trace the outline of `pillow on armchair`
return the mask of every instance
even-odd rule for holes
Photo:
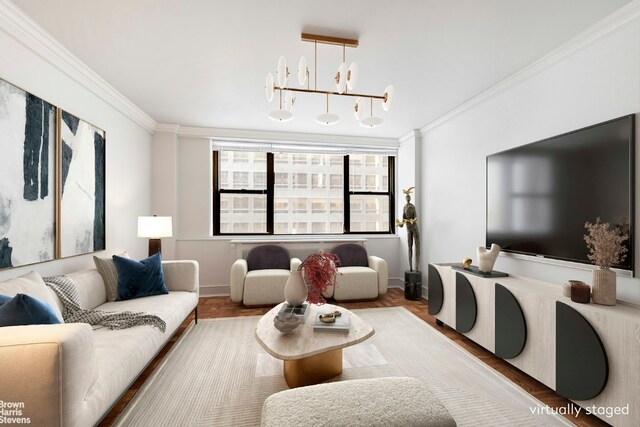
[[[369,267],[368,255],[366,249],[361,245],[350,243],[346,243],[337,246],[330,251],[339,258],[340,262],[339,267]]]
[[[248,254],[246,259],[249,271],[269,269],[279,269],[290,270],[290,253],[286,248],[276,245],[262,245],[251,249]]]

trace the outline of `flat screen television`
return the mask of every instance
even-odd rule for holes
[[[488,156],[486,162],[486,245],[499,244],[503,251],[582,263],[590,263],[584,238],[586,222],[595,222],[597,218],[619,227],[631,236],[626,242],[628,252],[623,262],[612,267],[633,271],[634,255],[633,241],[634,223],[634,114],[623,117]]]

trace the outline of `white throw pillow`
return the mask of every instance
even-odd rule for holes
[[[49,305],[57,316],[61,323],[65,323],[53,293],[46,285],[41,276],[37,272],[33,271],[31,272],[19,277],[0,282],[0,294],[12,297],[19,293],[25,294],[37,299]]]
[[[102,277],[105,285],[107,300],[111,302],[115,301],[118,294],[117,292],[118,280],[118,274],[112,257],[103,258],[95,256],[93,256],[94,263],[98,271]],[[126,251],[116,255],[126,258],[130,258]]]

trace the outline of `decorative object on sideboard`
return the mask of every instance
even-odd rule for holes
[[[303,33],[300,40],[314,43],[314,89],[311,88],[310,70],[306,58],[302,56],[298,62],[296,77],[300,87],[289,86],[289,77],[291,73],[287,65],[285,57],[281,56],[278,61],[275,76],[271,73],[267,74],[265,84],[265,94],[268,102],[272,102],[276,91],[278,91],[279,107],[268,114],[271,120],[282,123],[293,119],[292,109],[296,101],[295,94],[300,93],[320,94],[326,96],[326,112],[317,116],[316,122],[323,125],[332,125],[340,121],[340,117],[336,114],[329,112],[329,96],[341,96],[356,97],[354,108],[355,117],[362,127],[373,128],[381,125],[384,121],[381,117],[373,116],[373,103],[374,99],[382,101],[382,109],[387,112],[393,103],[395,90],[391,84],[387,86],[382,95],[360,94],[352,92],[355,88],[358,78],[358,65],[353,61],[348,67],[346,61],[346,47],[357,48],[359,44],[358,40]],[[337,73],[332,79],[335,84],[334,90],[326,90],[318,89],[317,82],[317,71],[318,67],[317,48],[318,44],[342,46],[342,61],[338,68]],[[369,102],[369,115],[365,115],[363,104],[367,98]]]
[[[493,269],[495,263],[501,249],[501,247],[496,244],[492,244],[489,251],[484,247],[481,246],[477,249],[478,267],[480,271],[486,273],[490,273]]]
[[[172,217],[168,216],[155,216],[146,216],[138,217],[138,237],[143,238],[149,238],[149,257],[157,253],[161,253],[161,238],[166,237],[172,237]]]
[[[563,296],[570,298],[571,296],[571,284],[567,282],[562,285],[563,291]]]
[[[307,299],[309,303],[321,305],[326,302],[323,296],[323,292],[326,292],[330,286],[336,286],[336,277],[339,273],[337,268],[340,263],[340,259],[333,253],[323,251],[319,251],[308,256],[297,269],[302,272],[302,277],[306,283],[308,292]]]
[[[472,259],[467,257],[468,258],[464,258],[462,262],[462,268],[466,270],[472,265]]]
[[[588,285],[581,281],[573,280],[569,280],[571,288],[571,300],[578,303],[590,303],[591,289]]]
[[[302,275],[302,271],[298,270],[290,271],[289,277],[285,285],[284,292],[285,299],[289,305],[296,307],[301,306],[306,301],[308,292],[307,290],[307,286],[304,281]]]
[[[613,227],[608,223],[602,223],[598,217],[595,223],[586,222],[585,227],[588,233],[583,236],[589,250],[588,258],[599,268],[592,272],[593,299],[594,303],[605,305],[616,305],[616,276],[615,272],[611,271],[610,267],[623,261],[626,257],[627,248],[622,243],[629,238],[628,227],[625,231],[620,227]]]
[[[289,333],[296,329],[301,323],[301,319],[297,317],[294,313],[283,313],[275,316],[273,320],[274,325],[276,329],[283,333]]]

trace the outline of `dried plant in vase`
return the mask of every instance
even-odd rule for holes
[[[303,272],[303,276],[308,288],[307,302],[314,304],[324,304],[326,301],[322,294],[331,286],[336,286],[336,277],[339,273],[337,268],[340,263],[339,258],[334,254],[328,252],[320,251],[308,256],[301,264],[298,269]]]
[[[600,268],[593,271],[593,281],[592,286],[594,303],[606,305],[615,305],[616,301],[616,276],[614,272],[610,270],[610,267],[623,261],[626,257],[627,247],[622,243],[629,239],[629,234],[624,234],[620,228],[613,227],[608,223],[602,223],[598,217],[595,223],[586,222],[585,227],[587,234],[583,236],[589,250],[588,259]]]

